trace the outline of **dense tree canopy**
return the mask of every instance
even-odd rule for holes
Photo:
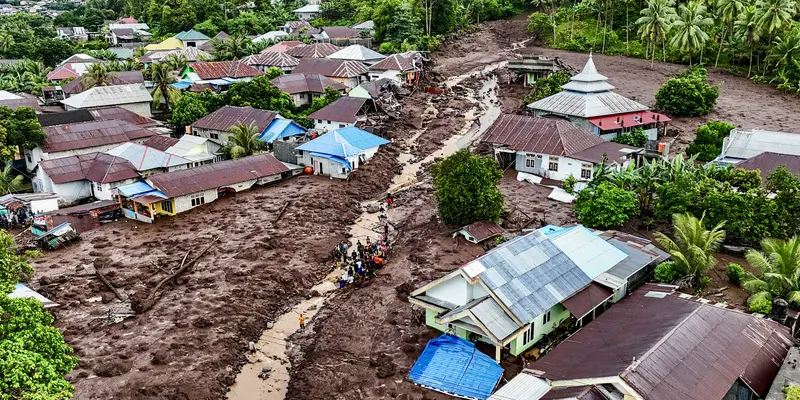
[[[502,177],[502,172],[494,159],[478,156],[466,150],[461,150],[447,158],[436,163],[432,170],[434,179],[435,195],[439,214],[444,222],[451,225],[465,225],[478,221],[493,221],[498,219],[504,207],[504,198],[497,185]]]

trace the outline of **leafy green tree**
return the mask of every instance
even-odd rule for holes
[[[80,78],[84,83],[87,88],[98,86],[106,86],[108,83],[108,70],[105,64],[97,63],[91,65],[86,74]]]
[[[174,7],[168,5],[164,5],[161,8],[161,28],[167,32],[177,32],[189,30],[198,22],[194,8],[189,0],[177,0]]]
[[[481,157],[471,153],[467,150],[461,150],[443,160],[438,161],[432,168],[437,206],[439,214],[443,222],[450,225],[465,225],[479,221],[494,221],[498,219],[503,209],[503,196],[497,186],[503,174],[494,159]]]
[[[265,76],[269,79],[271,80],[278,77],[283,75],[284,71],[281,69],[277,67],[269,67],[265,72]]]
[[[537,40],[543,43],[554,39],[552,34],[555,27],[555,24],[551,16],[540,12],[531,13],[528,18],[529,23],[527,28],[529,33],[533,34]]]
[[[175,53],[167,55],[161,62],[169,71],[176,71],[180,73],[184,71],[189,61],[184,54],[173,54]]]
[[[30,107],[20,107],[12,112],[11,110],[4,106],[0,106],[1,110],[0,114],[9,116],[0,122],[7,131],[6,140],[7,145],[18,146],[22,149],[31,149],[39,145],[45,140],[46,136],[37,117],[35,110]]]
[[[321,96],[313,99],[312,104],[306,112],[305,115],[309,115],[314,112],[332,103],[343,95],[337,90],[331,87],[324,87],[324,94]]]
[[[178,103],[182,93],[176,88],[170,85],[176,81],[170,72],[169,67],[163,63],[150,65],[150,79],[156,85],[152,93],[152,103],[153,107],[160,107],[162,99],[164,100],[163,104],[167,111]]]
[[[18,191],[22,186],[23,182],[23,176],[20,174],[15,174],[10,164],[7,164],[0,173],[0,193],[5,194],[14,193]]]
[[[710,230],[706,229],[703,222],[704,216],[699,219],[690,214],[674,214],[673,221],[674,240],[659,232],[655,232],[655,241],[669,253],[681,273],[688,277],[688,286],[700,282],[706,271],[716,264],[715,254],[725,239],[724,222],[720,222]]]
[[[744,192],[760,189],[762,185],[760,174],[758,170],[747,170],[740,168],[735,168],[728,174],[728,182],[733,187],[740,191]]]
[[[574,210],[579,221],[586,226],[594,228],[613,228],[620,227],[626,223],[630,217],[636,214],[637,208],[636,196],[631,192],[606,181],[594,187],[587,187],[579,193],[575,201]]]
[[[651,56],[651,69],[653,68],[656,46],[661,43],[665,58],[666,56],[665,44],[667,39],[667,33],[671,30],[673,23],[677,16],[674,7],[675,3],[674,0],[648,0],[645,9],[641,10],[641,16],[636,22],[639,27],[639,32],[642,40],[648,44]]]
[[[235,106],[249,106],[262,109],[276,111],[286,116],[291,114],[294,104],[290,97],[287,93],[282,92],[274,86],[266,76],[258,76],[250,81],[234,83],[228,91],[223,94],[223,104]]]
[[[207,108],[208,103],[202,99],[200,95],[193,93],[184,93],[178,100],[174,107],[170,119],[170,123],[174,126],[181,127],[190,125],[195,121],[214,111]]]
[[[43,38],[36,41],[35,48],[35,56],[47,66],[54,66],[74,54],[74,49],[71,43],[65,40],[47,38]]]
[[[252,42],[243,35],[235,35],[223,40],[216,39],[212,39],[214,49],[212,53],[217,60],[237,60],[250,54],[248,51],[249,44]]]
[[[700,126],[697,130],[695,138],[687,147],[686,152],[688,156],[696,156],[698,161],[711,161],[720,155],[724,138],[727,137],[734,128],[734,126],[726,123],[725,122],[710,122]]]
[[[6,231],[0,231],[0,292],[0,378],[0,396],[4,399],[70,399],[75,388],[63,378],[77,365],[77,358],[72,356],[72,349],[64,343],[63,335],[52,325],[54,319],[51,314],[43,310],[42,304],[35,299],[9,298],[15,284],[32,278],[33,270],[27,261],[29,254],[20,254],[14,247],[14,240]]]
[[[742,283],[742,287],[752,295],[747,300],[749,304],[756,300],[765,299],[771,301],[775,298],[782,298],[791,303],[800,304],[800,286],[797,281],[800,277],[800,238],[794,237],[788,240],[766,239],[761,242],[763,252],[752,249],[747,252],[745,257],[750,264],[762,273],[757,277],[750,275],[746,281]]]
[[[643,147],[646,143],[648,138],[646,133],[641,128],[637,128],[632,131],[627,133],[622,133],[612,140],[613,142],[636,147]]]
[[[703,68],[696,68],[684,73],[679,77],[668,80],[659,90],[656,94],[656,107],[669,113],[675,116],[700,116],[708,114],[717,101],[718,95],[718,86],[710,87],[707,80],[707,71]]]
[[[218,33],[220,32],[220,28],[210,20],[205,20],[194,25],[193,29],[202,33],[210,37],[214,37]]]
[[[693,0],[686,4],[679,5],[678,16],[673,23],[677,31],[670,41],[670,45],[674,48],[684,53],[688,53],[690,58],[690,65],[692,64],[691,59],[691,54],[703,49],[710,36],[704,30],[713,24],[713,19],[706,16],[706,7],[701,4],[698,0]]]
[[[265,143],[259,140],[260,133],[254,124],[245,125],[238,122],[227,130],[231,134],[228,138],[228,144],[225,151],[234,159],[251,155],[256,154],[262,151]]]
[[[759,25],[759,14],[755,6],[748,6],[736,21],[734,25],[735,31],[742,43],[749,51],[749,64],[747,77],[750,77],[752,70],[753,52],[755,47],[761,39],[761,29]]]
[[[562,91],[561,85],[562,86],[570,81],[571,76],[566,72],[560,71],[554,73],[547,77],[539,79],[534,83],[533,87],[527,96],[524,98],[523,103],[527,105]]]
[[[750,0],[717,0],[716,7],[717,11],[720,15],[724,25],[720,42],[719,50],[715,62],[715,68],[718,65],[721,52],[724,46],[726,35],[729,35],[733,30],[733,24],[745,11]]]

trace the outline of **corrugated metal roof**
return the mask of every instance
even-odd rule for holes
[[[116,189],[119,193],[126,197],[133,197],[152,192],[157,191],[147,183],[143,181],[139,181],[126,185],[118,186]]]
[[[766,183],[766,178],[780,166],[786,166],[789,172],[796,174],[800,174],[800,155],[796,155],[782,154],[770,152],[765,152],[737,164],[736,167],[748,170],[759,170],[763,182]]]
[[[413,61],[416,54],[394,54],[387,57],[370,67],[370,70],[375,71],[387,71],[391,70],[404,71],[413,70],[414,68]]]
[[[289,55],[284,52],[260,52],[262,53],[252,55],[245,58],[242,60],[247,64],[253,66],[277,67],[282,68],[292,68],[299,64],[299,60],[298,59]]]
[[[409,372],[408,379],[418,385],[446,393],[456,397],[471,399],[487,399],[499,381],[503,374],[503,368],[496,363],[492,358],[474,348],[474,344],[458,337],[446,335],[442,335],[437,338],[429,341],[422,353]]]
[[[248,107],[222,106],[223,107],[194,122],[191,126],[197,128],[221,131],[226,131],[237,123],[241,123],[245,125],[254,124],[260,134],[278,115],[276,112]]]
[[[562,91],[553,95],[528,105],[528,108],[539,111],[560,115],[575,116],[585,118],[632,112],[648,110],[646,106],[613,92],[585,93],[580,93],[569,91]]]
[[[607,397],[594,386],[575,386],[577,387],[553,388],[542,397],[541,400],[608,400]]]
[[[305,134],[306,129],[300,126],[290,119],[282,119],[278,118],[273,120],[267,128],[263,132],[259,139],[268,143],[271,143],[275,140],[283,138]]]
[[[103,200],[99,201],[95,201],[90,203],[64,208],[57,210],[51,211],[44,213],[47,215],[70,215],[83,214],[95,210],[106,208],[115,208],[113,207],[119,208],[119,203],[115,200]]]
[[[12,298],[31,298],[36,300],[42,303],[44,309],[46,309],[59,306],[59,304],[52,301],[37,292],[22,284],[16,283],[13,291],[6,296]]]
[[[203,191],[216,189],[231,185],[269,176],[280,174],[289,170],[286,166],[270,154],[261,154],[237,159],[218,162],[189,169],[149,176],[148,180],[151,185],[172,198]]]
[[[605,142],[602,138],[578,127],[567,120],[552,118],[535,117],[523,115],[502,114],[487,130],[482,141],[492,143],[505,145],[512,150],[552,155],[563,155],[570,156]]]
[[[322,27],[321,30],[324,35],[328,38],[335,39],[341,39],[360,38],[360,33],[358,30],[345,26],[330,26],[328,27]]]
[[[561,304],[576,318],[581,318],[598,306],[602,304],[613,296],[613,292],[607,288],[593,282],[567,299],[563,300]]]
[[[612,238],[607,241],[618,249],[626,253],[629,256],[607,271],[608,273],[622,279],[626,279],[648,265],[652,263],[661,261],[667,258],[655,253],[647,250],[631,243],[627,243],[617,239]]]
[[[372,20],[368,20],[363,22],[356,24],[352,26],[353,29],[362,30],[373,30],[374,28],[374,21]]]
[[[636,153],[640,149],[635,147],[621,144],[609,141],[606,141],[573,154],[569,156],[572,158],[597,164],[601,163],[604,155],[606,156],[609,163],[618,162],[621,166],[632,153]]]
[[[295,13],[310,13],[319,12],[320,10],[320,5],[318,4],[308,4],[292,11]]]
[[[128,122],[137,126],[144,128],[146,128],[158,126],[158,122],[151,118],[137,114],[127,109],[119,107],[104,107],[100,108],[94,108],[88,111],[96,121],[105,121],[116,120]]]
[[[466,226],[462,228],[479,243],[485,240],[498,235],[504,233],[504,229],[497,224],[493,222],[479,221]]]
[[[358,116],[362,113],[362,109],[368,101],[372,103],[371,99],[344,96],[337,99],[333,102],[309,115],[308,119],[326,120],[340,122],[352,123],[356,122]]]
[[[286,53],[297,58],[324,58],[342,49],[341,47],[328,43],[315,43],[315,44],[300,46],[296,46],[286,50]]]
[[[166,136],[153,136],[142,143],[146,146],[154,148],[163,151],[165,151],[172,146],[178,143],[179,139]]]
[[[53,152],[73,150],[107,145],[155,136],[155,132],[149,130],[121,120],[109,120],[107,121],[97,121],[51,126],[43,128],[46,135],[41,147],[44,152]]]
[[[363,63],[356,61],[337,60],[316,58],[302,58],[292,72],[296,74],[320,74],[329,77],[336,77],[343,78],[356,77],[367,73],[368,69]]]
[[[89,110],[70,110],[72,111],[67,111],[55,113],[46,113],[37,115],[38,120],[43,128],[56,125],[69,124],[94,121],[95,120]]]
[[[164,168],[181,165],[190,164],[190,160],[150,147],[134,143],[128,142],[120,145],[106,152],[108,154],[128,160],[139,171],[145,171],[160,168]]]
[[[189,63],[188,65],[197,75],[202,80],[208,80],[226,78],[238,78],[253,77],[263,75],[263,72],[248,65],[240,61],[218,61],[214,62],[203,62]]]
[[[102,153],[95,152],[76,156],[65,157],[40,161],[39,168],[43,169],[54,183],[58,184],[87,179],[93,182],[110,183],[138,177],[138,173],[134,166],[126,159]]]
[[[510,318],[498,303],[492,297],[486,297],[486,299],[476,304],[469,309],[474,318],[484,325],[494,337],[501,339],[505,339],[518,330],[520,326]]]
[[[546,380],[539,378],[528,372],[523,371],[516,376],[489,397],[489,400],[540,400],[550,389],[550,385]]]
[[[108,25],[109,29],[132,28],[132,29],[148,31],[149,30],[149,26],[145,23],[141,23],[135,22],[137,23],[113,23]]]
[[[583,69],[579,74],[572,77],[568,83],[562,86],[562,89],[582,93],[603,92],[613,91],[614,87],[606,82],[608,78],[598,73],[592,58],[591,53]]]
[[[56,67],[53,71],[49,72],[46,76],[48,80],[61,80],[71,78],[79,78],[81,74],[76,71],[72,69],[70,65],[63,65]]]
[[[772,152],[781,154],[800,155],[800,134],[795,133],[779,132],[756,129],[747,130],[737,129],[733,129],[728,137],[724,138],[722,152],[717,160],[730,159],[734,162],[751,158],[765,152]]]
[[[281,41],[261,51],[261,53],[270,52],[280,52],[284,53],[288,50],[295,47],[301,46],[305,46],[304,42],[296,41]]]
[[[338,90],[346,90],[345,85],[320,74],[297,74],[293,73],[277,77],[271,80],[271,83],[284,92],[291,94],[305,93],[309,92],[314,93],[324,93],[324,87],[331,87]]]
[[[308,151],[336,156],[344,158],[355,155],[360,154],[368,149],[380,146],[390,142],[385,139],[360,129],[352,127],[338,129],[318,137],[297,147],[298,150]]]
[[[661,298],[649,296],[651,285],[645,285],[615,305],[536,362],[536,369],[544,372],[544,378],[555,380],[585,379],[618,375],[624,379],[644,398],[656,400],[689,399],[721,399],[739,377],[759,395],[763,395],[776,374],[793,341],[787,329],[774,321],[755,317],[717,304],[703,303],[671,291]]]
[[[593,279],[602,273],[607,271],[616,265],[627,257],[626,253],[610,244],[605,240],[583,226],[576,226],[576,227],[556,237],[551,237],[552,243],[563,252],[591,279]]]
[[[120,72],[111,72],[106,75],[107,85],[119,85],[141,83],[145,82],[141,71],[122,71]],[[83,79],[76,79],[62,86],[64,92],[71,95],[83,92],[87,89]]]
[[[126,85],[104,86],[94,87],[63,100],[60,102],[74,108],[87,108],[108,106],[149,102],[153,101],[149,91],[145,88],[143,84],[128,84]]]
[[[182,41],[210,40],[210,38],[204,34],[200,32],[193,29],[188,30],[190,31],[183,31],[175,35],[174,37]]]
[[[183,44],[180,40],[173,37],[170,37],[159,43],[153,43],[145,46],[145,49],[149,51],[152,50],[162,50],[179,49],[183,48]]]
[[[376,62],[384,59],[386,56],[382,54],[365,47],[365,46],[359,44],[355,44],[346,47],[328,56],[329,59],[351,60],[363,62]]]
[[[29,107],[33,109],[38,112],[41,111],[37,98],[33,97],[22,97],[18,99],[12,99],[0,100],[0,105],[6,106],[13,110],[19,109],[17,108],[21,107]]]
[[[182,56],[191,62],[209,60],[213,58],[213,56],[202,49],[197,47],[188,47],[183,49],[161,50],[156,50],[150,51],[141,57],[140,58],[140,62],[158,62],[171,55]]]

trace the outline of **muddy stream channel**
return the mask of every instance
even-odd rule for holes
[[[285,400],[289,379],[290,362],[287,356],[288,337],[299,329],[299,316],[303,313],[307,325],[312,322],[315,315],[325,304],[328,299],[336,295],[337,280],[342,274],[341,270],[335,269],[310,290],[315,296],[300,302],[279,317],[270,328],[265,330],[256,345],[256,354],[248,354],[249,363],[244,365],[227,395],[228,400]],[[497,80],[491,75],[478,91],[477,96],[472,90],[466,98],[477,103],[465,113],[465,126],[460,132],[447,140],[439,150],[423,159],[415,159],[407,149],[401,153],[397,158],[404,166],[401,174],[395,176],[390,188],[403,188],[412,186],[417,183],[416,175],[423,165],[439,157],[446,157],[461,149],[469,147],[499,116],[501,111],[496,96]],[[363,212],[353,225],[349,226],[350,241],[353,248],[358,240],[364,242],[367,237],[375,240],[382,231],[378,213]],[[452,87],[467,79],[483,72],[487,73],[504,66],[506,62],[500,62],[466,74],[449,78],[446,82],[447,87]],[[362,210],[373,207],[384,199],[362,202]],[[413,144],[417,138],[425,133],[424,127],[405,142],[409,145]],[[264,370],[269,371],[265,380],[259,376]],[[391,223],[393,213],[389,210],[388,217]],[[429,103],[429,109],[434,107]]]

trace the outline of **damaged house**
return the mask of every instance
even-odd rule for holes
[[[348,97],[341,97],[324,107],[306,117],[314,122],[314,130],[320,133],[328,132],[337,129],[351,126],[355,126],[356,122],[365,120],[368,114],[375,111],[376,107],[374,101],[371,99],[347,96]]]

